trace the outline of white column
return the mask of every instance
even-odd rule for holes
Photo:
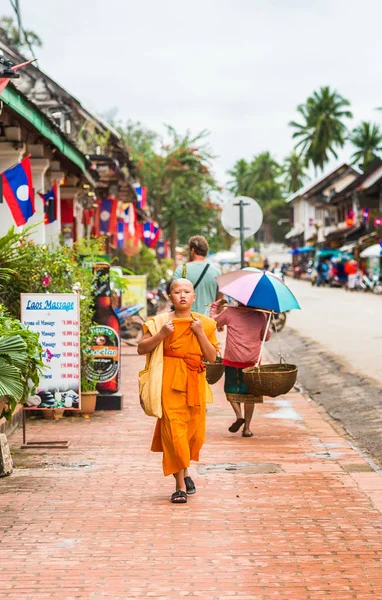
[[[44,157],[44,147],[41,143],[37,145],[28,145],[28,151],[31,155],[31,168],[33,181],[33,185],[35,193],[35,213],[28,221],[28,225],[36,224],[36,225],[31,233],[31,238],[38,244],[46,244],[46,236],[44,220],[44,203],[38,192],[45,193],[45,175],[50,165],[50,160]]]
[[[24,156],[25,152],[25,144],[19,145],[10,142],[0,142],[0,173],[2,173],[9,168],[14,166],[20,162]],[[13,225],[17,231],[21,231],[22,227],[16,227],[12,214],[4,198],[3,199],[3,203],[0,204],[0,237],[5,235]]]

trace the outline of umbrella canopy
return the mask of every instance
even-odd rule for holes
[[[363,258],[382,257],[382,248],[380,244],[375,244],[368,247],[360,253],[360,257]]]
[[[255,272],[247,270],[240,270],[217,277],[220,291],[249,307],[254,307],[277,312],[283,312],[295,309],[301,309],[294,295],[284,283],[276,276],[267,272]]]

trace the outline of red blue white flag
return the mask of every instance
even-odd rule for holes
[[[142,236],[145,243],[149,248],[154,248],[158,242],[161,232],[161,231],[157,223],[149,220],[144,223],[142,227]]]
[[[34,194],[33,185],[29,155],[13,168],[7,170],[2,173],[2,188],[3,195],[11,211],[14,220],[17,226],[25,225],[30,217],[34,214],[35,210],[34,205]]]
[[[119,249],[123,249],[125,244],[125,228],[126,224],[124,220],[119,218],[117,226],[117,248]]]
[[[99,228],[101,234],[112,234],[116,233],[117,227],[117,201],[111,198],[101,199],[100,214],[100,224]]]
[[[39,194],[42,199],[44,203],[44,223],[49,224],[53,222],[57,219],[57,185],[55,181],[53,185],[48,192],[44,194],[39,192]]]
[[[142,209],[142,210],[146,208],[147,202],[147,187],[139,186],[134,188],[137,196],[137,208]]]

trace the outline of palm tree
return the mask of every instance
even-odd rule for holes
[[[336,91],[331,91],[328,86],[323,86],[307,99],[306,103],[298,106],[297,110],[304,120],[301,124],[293,120],[289,125],[296,129],[292,137],[298,139],[295,149],[300,148],[305,157],[307,165],[312,164],[316,170],[320,167],[321,171],[329,159],[329,152],[337,159],[336,147],[343,147],[346,137],[346,127],[342,120],[353,116],[349,109],[350,103]]]
[[[265,151],[255,156],[249,165],[247,179],[247,192],[249,196],[257,200],[263,205],[272,200],[280,199],[282,196],[282,187],[280,177],[283,171],[281,166],[273,158],[269,151]]]
[[[306,162],[303,156],[299,155],[296,151],[292,151],[289,156],[286,157],[284,161],[284,173],[285,177],[284,182],[285,187],[288,193],[293,193],[299,190],[303,185],[304,181],[307,177],[306,168]]]
[[[359,164],[363,170],[375,159],[382,150],[382,132],[379,126],[375,123],[363,121],[361,124],[354,128],[349,137],[349,139],[356,149],[352,156],[352,164]]]
[[[248,175],[249,165],[247,161],[243,159],[239,159],[235,164],[233,168],[227,173],[233,178],[228,184],[228,189],[232,192],[237,195],[244,195],[247,193],[248,181]]]

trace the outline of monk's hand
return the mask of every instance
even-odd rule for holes
[[[165,337],[167,337],[173,333],[175,328],[172,320],[168,320],[162,327],[161,330],[161,334]]]
[[[202,323],[199,318],[194,318],[194,319],[191,324],[191,328],[194,333],[199,337],[199,336],[204,334]]]

